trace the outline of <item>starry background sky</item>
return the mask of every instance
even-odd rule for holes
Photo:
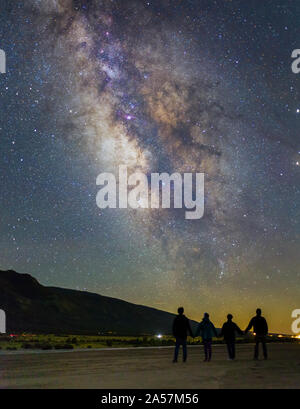
[[[30,273],[44,284],[91,291],[174,312],[182,304],[190,318],[200,319],[206,310],[218,327],[230,311],[239,325],[246,325],[258,305],[262,308],[272,330],[290,332],[292,310],[300,307],[299,197],[300,167],[299,123],[300,119],[300,76],[291,71],[291,51],[299,46],[300,3],[295,1],[143,0],[87,0],[79,1],[61,0],[0,1],[0,46],[7,54],[7,73],[0,76],[0,196],[1,206],[0,229],[1,268]],[[96,177],[101,171],[117,172],[119,164],[126,164],[131,171],[154,172],[205,172],[205,216],[199,220],[185,220],[183,210],[131,209],[99,209],[96,205]]]

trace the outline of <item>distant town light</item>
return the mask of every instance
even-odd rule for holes
[[[158,338],[162,338],[162,336],[163,335],[159,334],[155,336]]]

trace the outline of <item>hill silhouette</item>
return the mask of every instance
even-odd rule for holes
[[[174,315],[170,313],[152,308],[89,292],[53,287],[45,287],[29,274],[21,274],[12,270],[0,271],[0,309],[5,310],[7,319],[7,332],[60,333],[81,334],[106,333],[110,331],[120,334],[134,335],[147,334],[170,334]],[[192,328],[197,324],[191,321]]]

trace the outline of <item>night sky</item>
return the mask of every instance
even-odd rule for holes
[[[300,2],[292,0],[222,0],[125,0],[28,0],[24,1],[0,0],[0,48],[6,52],[8,73],[0,75],[0,207],[0,268],[31,274],[43,284],[90,291],[173,312],[182,304],[188,317],[200,320],[206,310],[217,327],[230,311],[239,325],[245,326],[257,307],[261,307],[272,331],[290,332],[292,310],[300,307],[300,184],[300,76],[291,71],[291,52],[300,46]],[[101,172],[118,172],[119,164],[126,164],[130,171],[155,172],[205,172],[205,215],[200,220],[186,220],[181,209],[99,209],[96,204],[96,177]]]

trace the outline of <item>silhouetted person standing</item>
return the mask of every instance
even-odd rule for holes
[[[259,351],[259,345],[260,341],[262,343],[264,359],[267,359],[266,337],[268,333],[268,327],[267,322],[265,318],[261,316],[261,309],[258,308],[256,311],[256,316],[251,319],[249,324],[245,331],[245,335],[253,326],[253,328],[255,335],[256,343],[254,353],[254,359],[256,360],[258,359]]]
[[[212,338],[213,336],[217,337],[217,332],[213,324],[209,319],[209,314],[205,312],[203,320],[199,323],[196,333],[196,336],[201,335],[204,347],[204,351],[205,357],[204,362],[208,362],[211,360],[212,354]]]
[[[232,321],[233,316],[231,315],[233,314],[228,314],[227,317],[227,322],[224,323],[221,330],[220,336],[223,336],[227,346],[228,356],[230,360],[234,360],[235,358],[235,342],[236,332],[243,336],[243,332],[237,325],[237,324]]]
[[[176,339],[175,349],[173,362],[176,363],[177,362],[180,345],[182,345],[183,351],[183,362],[185,362],[187,358],[187,338],[188,332],[193,338],[193,335],[188,318],[183,314],[184,310],[184,308],[179,306],[178,310],[178,314],[175,318],[173,324],[173,334]]]

